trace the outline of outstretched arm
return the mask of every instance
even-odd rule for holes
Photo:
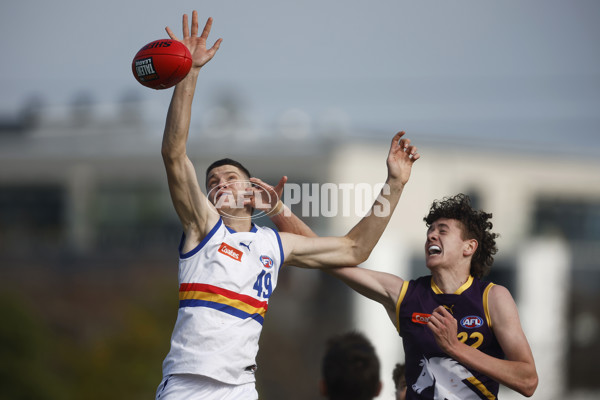
[[[287,264],[310,268],[336,267],[350,265],[357,265],[365,261],[378,241],[387,225],[403,191],[405,185],[409,179],[413,163],[420,158],[416,148],[410,144],[410,140],[403,137],[405,132],[399,132],[392,140],[387,158],[388,176],[386,184],[372,206],[370,211],[346,236],[338,237],[308,238],[296,235],[282,233],[281,237]]]
[[[220,45],[221,39],[217,40],[211,48],[207,50],[206,43],[212,24],[213,19],[209,18],[200,36],[198,36],[198,16],[195,10],[192,15],[191,30],[188,24],[188,15],[183,15],[183,38],[179,40],[169,27],[165,29],[171,39],[180,41],[188,47],[192,56],[192,66],[188,75],[175,87],[167,115],[161,151],[167,174],[169,188],[174,206],[183,226],[186,237],[186,241],[183,251],[189,250],[197,245],[219,218],[217,214],[201,191],[194,168],[186,153],[186,146],[189,132],[192,108],[192,102],[200,69],[213,57]]]
[[[496,285],[490,290],[489,299],[490,317],[492,321],[492,328],[497,339],[505,354],[506,359],[499,359],[488,355],[459,341],[457,337],[457,320],[442,306],[435,309],[428,324],[442,350],[462,364],[470,368],[477,370],[498,382],[528,397],[532,396],[538,384],[538,378],[532,353],[521,326],[516,305],[508,290],[502,286]]]
[[[367,269],[356,266],[349,266],[345,267],[331,268],[324,271],[341,280],[357,292],[383,305],[394,324],[396,323],[396,318],[395,313],[396,305],[403,283],[402,279],[394,275],[382,272]],[[280,232],[285,232],[312,238],[317,237],[316,233],[290,210],[286,205],[279,213],[270,216],[271,220],[276,226]],[[257,179],[256,180],[265,191],[272,192],[268,199],[279,199],[283,191],[283,186],[287,180],[285,176],[275,188]],[[274,200],[271,205],[271,210],[277,205]]]

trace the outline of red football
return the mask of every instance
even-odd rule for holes
[[[187,75],[191,68],[192,62],[191,54],[187,47],[180,42],[169,39],[161,39],[149,43],[141,48],[135,56],[132,62],[132,71],[137,81],[147,87],[155,89],[164,89],[169,88],[177,84]]]

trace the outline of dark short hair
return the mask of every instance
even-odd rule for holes
[[[377,395],[380,381],[380,364],[374,348],[370,341],[363,334],[356,332],[350,332],[343,335],[332,337],[327,341],[325,354],[322,363],[322,376],[326,386],[328,398],[332,400],[369,400]]]
[[[396,363],[395,367],[393,371],[392,375],[396,390],[400,389],[407,386],[406,381],[405,372],[405,368],[406,370],[405,364]]]
[[[491,221],[492,214],[472,208],[469,196],[460,193],[452,197],[446,197],[441,200],[434,201],[431,207],[428,215],[424,217],[427,227],[431,226],[437,219],[444,218],[458,220],[463,225],[462,234],[463,239],[475,239],[478,243],[478,247],[471,261],[471,267],[470,272],[474,277],[481,278],[488,274],[494,260],[493,256],[498,252],[495,239],[500,235],[491,232],[493,225]]]
[[[205,178],[207,178],[210,171],[215,168],[225,165],[231,165],[236,167],[245,174],[248,179],[252,176],[247,168],[245,167],[239,162],[229,158],[223,158],[212,163],[206,170]]]

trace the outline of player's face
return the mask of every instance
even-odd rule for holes
[[[243,194],[250,185],[248,179],[237,167],[230,165],[223,165],[212,169],[208,174],[206,182],[207,190],[207,196],[209,200],[217,209],[226,208],[232,209],[237,208],[243,209],[244,205],[242,204]]]
[[[463,239],[462,223],[455,219],[441,218],[432,223],[427,232],[427,239],[425,245],[426,266],[430,269],[442,266],[451,266],[461,261],[465,255],[465,249],[468,244],[468,240]]]
[[[396,392],[396,400],[404,400],[406,399],[406,395],[407,387],[405,386],[401,387],[400,386]]]

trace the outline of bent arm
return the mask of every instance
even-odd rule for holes
[[[490,290],[489,301],[490,316],[493,324],[492,329],[507,358],[495,368],[487,366],[491,370],[485,372],[489,376],[525,396],[530,397],[537,387],[538,377],[532,352],[521,325],[517,307],[509,291],[503,286],[496,285]]]
[[[393,322],[395,322],[395,312],[396,304],[403,283],[402,279],[394,275],[377,271],[370,270],[356,266],[345,266],[336,268],[326,269],[325,272],[341,280],[358,293],[383,305]],[[317,237],[317,235],[299,218],[285,206],[284,212],[270,218],[272,221],[281,232],[286,232],[308,237]]]
[[[458,341],[456,337],[456,320],[442,307],[438,307],[431,316],[429,326],[436,336],[436,341],[445,352],[462,364],[470,368],[477,370],[498,382],[528,397],[532,396],[538,384],[538,378],[532,353],[519,321],[518,311],[512,297],[506,288],[496,285],[491,290],[489,296],[489,306],[492,328],[497,339],[505,354],[506,359],[499,359],[488,355],[483,352]],[[447,329],[449,320],[453,326],[453,330]]]
[[[362,295],[383,305],[393,324],[396,325],[396,307],[404,281],[402,278],[392,274],[368,269],[356,266],[357,267],[345,267],[329,269],[325,271],[335,277],[341,280],[351,288]]]
[[[294,235],[282,235],[282,242],[285,258],[284,264],[292,264],[309,268],[330,267],[341,267],[349,265],[358,265],[366,260],[383,233],[396,207],[404,188],[410,177],[412,166],[420,157],[415,146],[410,145],[410,140],[402,137],[406,133],[402,131],[397,133],[392,139],[386,162],[388,173],[386,182],[368,214],[360,220],[358,224],[343,237],[333,238],[310,238]]]
[[[329,237],[325,238],[315,237],[310,238],[292,235],[282,235],[282,242],[286,258],[286,263],[309,268],[330,267],[340,267],[350,265],[357,265],[366,261],[382,234],[390,219],[401,195],[404,185],[397,182],[392,182],[388,179],[380,194],[374,203],[368,215],[362,218],[360,222],[343,237]]]

